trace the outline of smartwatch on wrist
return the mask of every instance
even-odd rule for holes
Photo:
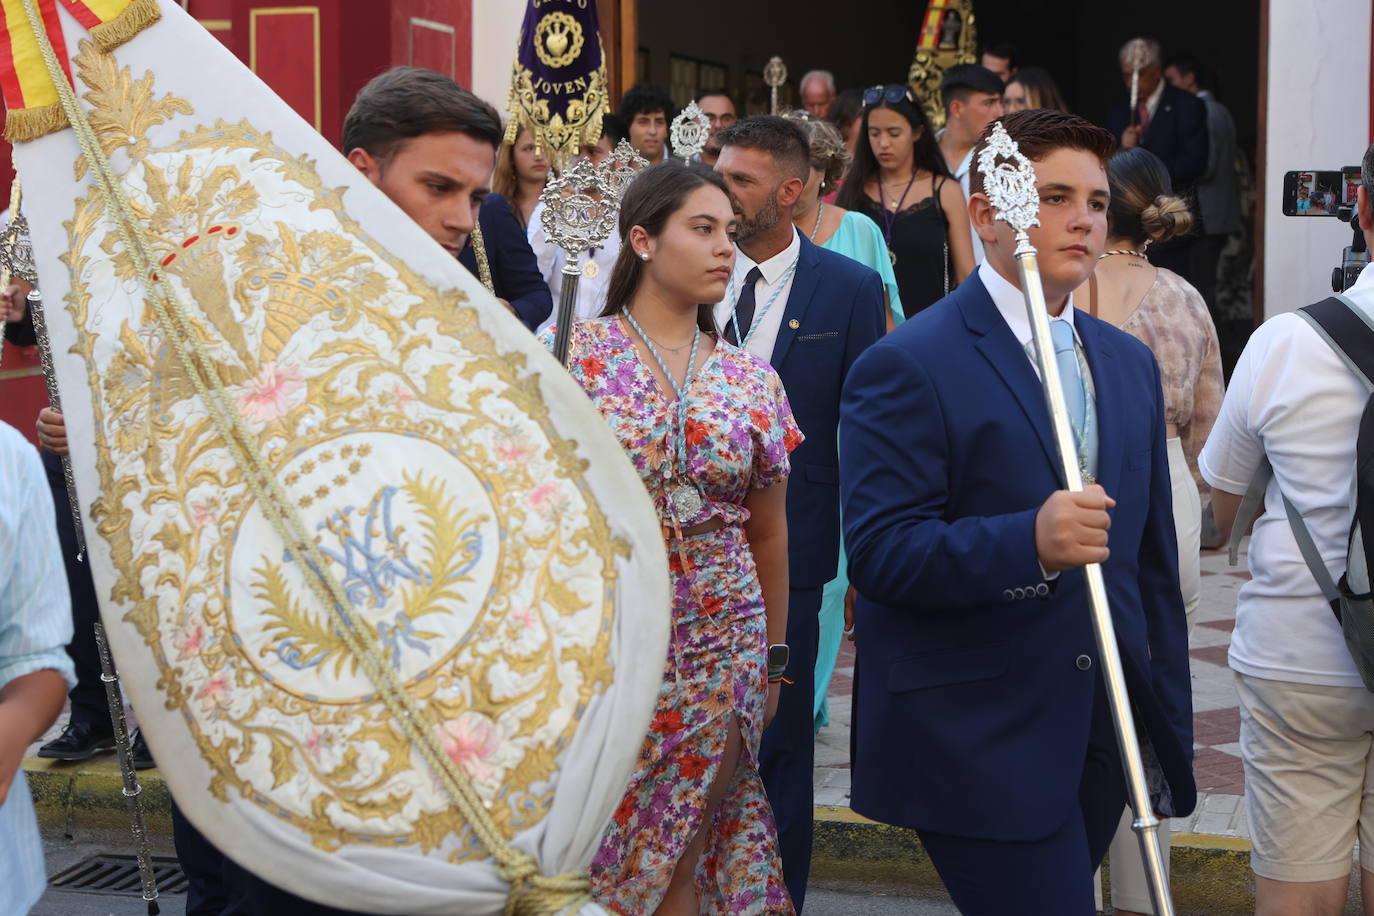
[[[769,669],[775,669],[786,668],[789,662],[790,654],[790,650],[788,644],[772,644],[768,646],[767,661],[767,665]]]

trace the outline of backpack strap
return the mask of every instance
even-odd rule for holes
[[[1300,309],[1296,312],[1323,338],[1369,391],[1374,391],[1374,349],[1374,322],[1345,295],[1337,295]]]

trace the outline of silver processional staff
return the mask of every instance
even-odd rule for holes
[[[1000,121],[994,121],[988,143],[979,154],[977,164],[996,219],[1006,222],[1015,232],[1018,273],[1032,333],[1036,362],[1047,402],[1063,480],[1070,491],[1082,490],[1084,485],[1078,451],[1056,361],[1036,252],[1027,230],[1038,225],[1039,197],[1033,165],[1011,138]],[[1127,779],[1128,797],[1135,816],[1131,826],[1138,834],[1155,914],[1173,916],[1174,912],[1157,831],[1159,823],[1151,804],[1134,718],[1127,690],[1101,566],[1095,562],[1084,567],[1094,632],[1102,664],[1102,673]]]

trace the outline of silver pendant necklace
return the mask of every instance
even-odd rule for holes
[[[672,387],[676,396],[673,452],[677,473],[670,472],[667,498],[672,518],[679,526],[693,522],[705,509],[705,501],[697,485],[691,480],[688,466],[686,442],[687,396],[696,371],[696,360],[701,333],[699,328],[695,328],[687,368],[681,386],[667,366],[650,337],[643,330],[628,309],[622,308],[621,313],[645,343],[647,348]]]

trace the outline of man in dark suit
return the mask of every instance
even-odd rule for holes
[[[777,822],[785,880],[798,912],[802,909],[811,856],[813,805],[813,688],[822,587],[836,575],[839,545],[838,459],[836,449],[840,391],[852,363],[884,333],[884,299],[879,275],[854,261],[816,246],[793,228],[792,213],[810,171],[809,142],[796,123],[775,117],[751,117],[721,131],[716,139],[722,147],[714,169],[724,177],[736,208],[738,252],[733,280],[715,315],[727,338],[771,363],[778,372],[805,440],[792,454],[787,499],[790,588],[787,633],[790,656],[776,716],[763,735],[759,766]]]
[[[1138,75],[1136,111],[1131,112],[1129,100],[1123,99],[1109,110],[1105,124],[1123,148],[1141,145],[1159,157],[1168,168],[1174,192],[1180,196],[1189,196],[1208,168],[1209,144],[1207,111],[1203,102],[1191,93],[1176,88],[1164,81],[1160,44],[1152,39],[1138,38],[1124,44],[1118,55],[1122,78],[1129,92],[1133,70],[1133,55],[1139,54],[1142,62]],[[1152,262],[1191,279],[1191,251],[1195,236],[1184,236],[1154,248],[1150,253]]]
[[[1031,337],[1008,226],[995,221],[977,168],[972,176],[971,219],[985,245],[986,262],[958,289],[871,348],[854,366],[844,389],[840,444],[844,531],[851,579],[857,588],[856,631],[858,665],[852,805],[864,816],[916,829],[961,913],[991,916],[1088,916],[1095,913],[1092,873],[1107,849],[1125,804],[1125,780],[1099,669],[1082,565],[1102,562],[1122,660],[1160,814],[1186,814],[1196,802],[1191,770],[1191,706],[1185,618],[1179,586],[1158,367],[1143,343],[1071,306],[1071,291],[1087,277],[1105,244],[1110,135],[1080,118],[1053,110],[1028,110],[1001,119],[1036,167],[1041,226],[1031,231],[1067,392],[1085,470],[1098,482],[1077,493],[1063,490],[1045,399],[1028,346]]]
[[[497,193],[490,193],[482,200],[478,217],[480,231],[472,234],[458,256],[459,262],[475,276],[533,332],[551,315],[553,305],[550,290],[539,270],[537,259],[527,239],[526,233],[505,198]],[[483,269],[476,253],[479,234],[487,266]]]

